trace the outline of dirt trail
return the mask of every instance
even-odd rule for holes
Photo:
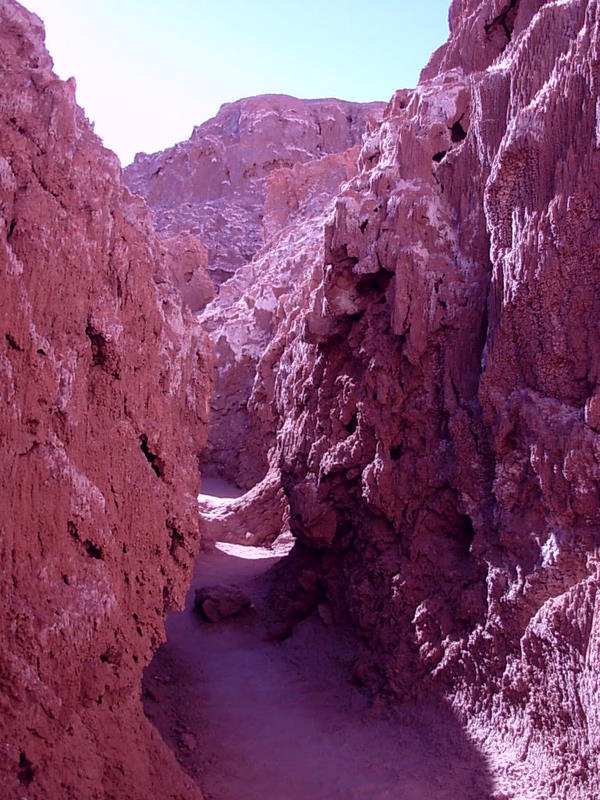
[[[485,767],[450,714],[419,710],[419,714],[403,711],[403,721],[377,718],[365,694],[347,681],[352,654],[342,635],[315,615],[297,626],[290,638],[280,643],[267,640],[261,617],[263,603],[261,578],[278,558],[259,558],[255,548],[229,546],[199,555],[184,613],[171,613],[167,620],[168,639],[147,670],[145,681],[145,710],[186,770],[199,781],[208,800],[455,800],[485,800],[491,795]],[[233,583],[245,587],[257,609],[245,618],[212,624],[204,622],[192,610],[194,587],[214,583]]]

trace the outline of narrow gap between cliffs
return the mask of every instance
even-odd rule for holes
[[[245,545],[244,504],[248,497],[222,479],[205,479],[199,500],[200,514],[212,514],[212,543],[205,545],[198,556],[183,612],[171,612],[166,619],[167,640],[144,672],[143,701],[146,714],[182,766],[210,800],[305,800],[308,796],[325,800],[378,800],[400,797],[408,785],[412,796],[470,800],[488,795],[480,792],[485,779],[473,768],[474,753],[450,711],[426,704],[402,708],[402,716],[388,713],[354,678],[353,669],[357,652],[356,638],[347,624],[335,616],[325,600],[306,606],[312,572],[310,559],[302,561],[302,550],[289,537],[267,547]],[[273,614],[282,595],[287,606],[298,612],[292,625],[280,636]],[[234,507],[238,514],[238,541],[234,541],[232,519],[226,515]],[[292,565],[301,561],[300,580],[288,580]]]

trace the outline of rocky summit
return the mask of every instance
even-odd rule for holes
[[[6,798],[165,798],[371,800],[590,800],[600,795],[598,552],[600,541],[600,10],[597,0],[452,0],[449,41],[431,56],[415,89],[399,89],[386,105],[262,95],[226,105],[186,141],[159,154],[139,154],[125,171],[96,137],[74,99],[74,85],[54,77],[40,20],[12,0],[0,0],[0,189],[3,314],[0,449],[3,467],[1,516],[0,786]]]

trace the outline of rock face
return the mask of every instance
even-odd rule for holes
[[[232,498],[222,498],[200,494],[198,498],[200,515],[203,522],[203,538],[206,543],[220,541],[244,544],[252,546],[271,545],[281,533],[289,533],[289,505],[282,486],[279,470],[271,470],[261,481],[240,497]]]
[[[162,241],[166,257],[162,263],[166,266],[166,273],[158,277],[155,272],[154,278],[159,282],[166,282],[175,286],[181,294],[183,300],[192,312],[197,312],[205,307],[214,297],[214,287],[207,270],[207,251],[199,241],[187,233],[181,233],[171,237],[165,237]]]
[[[279,327],[259,366],[248,408],[279,422],[270,467],[280,468],[302,557],[289,559],[314,575],[307,603],[329,602],[336,615],[348,610],[366,646],[355,664],[355,678],[397,698],[437,694],[449,702],[488,756],[501,798],[590,798],[600,792],[598,695],[600,635],[597,613],[600,449],[599,328],[600,150],[600,22],[597,2],[455,1],[450,8],[450,42],[434,55],[415,91],[400,91],[391,99],[380,127],[369,135],[360,154],[358,175],[342,190],[325,231],[324,258],[278,306]]]
[[[267,352],[272,359],[279,357],[279,350],[271,351],[270,344],[287,311],[286,299],[305,274],[309,274],[324,263],[323,228],[327,214],[331,212],[333,199],[341,184],[356,173],[357,147],[345,153],[327,156],[315,161],[276,171],[269,177],[266,202],[265,228],[268,238],[264,247],[249,264],[238,269],[235,276],[221,286],[218,296],[204,310],[198,319],[214,341],[216,354],[215,391],[212,399],[208,439],[201,463],[219,472],[222,476],[244,488],[253,487],[268,473],[268,452],[275,442],[274,416],[269,409],[274,388],[266,386],[262,398],[255,397],[252,410],[248,406],[260,361]]]
[[[207,340],[164,278],[172,267],[166,247],[154,234],[145,205],[123,185],[118,158],[102,147],[74,99],[74,83],[57,80],[44,47],[42,22],[11,0],[0,0],[0,260],[2,304],[0,438],[1,477],[0,618],[0,794],[6,798],[196,798],[200,797],[141,711],[141,670],[163,638],[164,613],[181,603],[198,543],[196,453],[205,438],[210,367]]]
[[[73,87],[54,78],[38,22],[10,0],[0,0],[3,83],[0,162],[4,320],[0,441],[3,462],[1,710],[2,788],[9,797],[194,797],[142,716],[138,698],[141,667],[161,638],[163,612],[180,598],[198,538],[193,457],[205,434],[208,363],[202,338],[169,283],[177,281],[194,309],[203,307],[211,292],[202,272],[205,260],[219,281],[235,272],[201,316],[220,357],[210,462],[248,487],[265,476],[253,492],[218,508],[203,506],[221,530],[243,516],[249,531],[288,522],[299,543],[273,577],[272,636],[283,637],[313,610],[331,625],[349,615],[364,644],[354,664],[354,679],[391,699],[432,697],[449,704],[484,754],[496,784],[494,800],[587,799],[600,795],[598,548],[600,541],[600,311],[600,13],[597,0],[453,0],[450,39],[432,58],[415,90],[396,92],[377,126],[339,101],[299,101],[273,96],[232,104],[168,153],[138,157],[128,171],[129,184],[148,198],[165,239],[155,237],[143,204],[122,186],[117,162],[97,141],[73,100]],[[358,156],[346,150],[368,132]]]
[[[208,248],[208,273],[220,284],[218,296],[204,310],[200,320],[215,342],[217,358],[208,440],[201,465],[248,489],[263,479],[268,471],[268,450],[274,444],[272,420],[248,413],[248,404],[258,362],[278,327],[277,311],[282,296],[288,294],[301,275],[323,260],[322,224],[342,183],[355,174],[359,143],[368,125],[375,125],[385,107],[382,103],[359,104],[333,100],[300,100],[286,96],[270,95],[246,99],[224,106],[216,117],[195,129],[190,140],[151,157],[140,153],[124,173],[131,188],[143,195],[154,211],[157,230],[179,234],[188,231]],[[192,310],[206,306],[206,295],[202,291]],[[185,298],[190,293],[187,284],[177,279]]]
[[[263,221],[268,180],[273,171],[303,163],[330,153],[340,153],[360,142],[368,117],[381,112],[383,103],[362,104],[331,100],[302,100],[284,95],[263,95],[225,104],[214,118],[195,128],[189,140],[164,151],[150,155],[139,153],[124,173],[130,188],[144,197],[154,212],[157,229],[172,234],[188,231],[208,247],[208,267],[215,281],[220,283],[253,258],[264,243]]]

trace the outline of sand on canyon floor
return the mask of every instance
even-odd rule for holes
[[[199,554],[184,611],[171,613],[166,621],[167,639],[147,669],[144,680],[144,704],[146,712],[185,769],[200,784],[207,800],[455,800],[485,800],[492,795],[491,782],[481,755],[473,748],[452,714],[437,707],[404,708],[393,715],[373,704],[367,693],[349,682],[353,655],[350,638],[316,614],[297,625],[285,641],[269,640],[263,618],[266,572],[280,559],[264,548],[217,544],[212,551]],[[212,584],[234,584],[245,589],[255,606],[247,615],[214,623],[205,622],[193,608],[195,588]],[[205,484],[205,491],[227,496],[226,483]]]

